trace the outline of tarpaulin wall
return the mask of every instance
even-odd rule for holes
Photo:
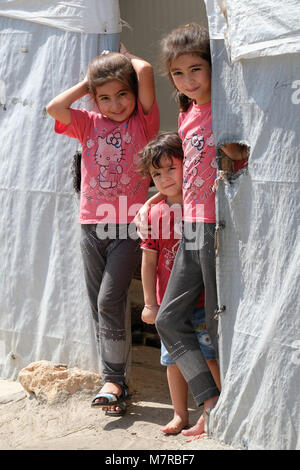
[[[226,0],[227,24],[216,0],[206,0],[211,40],[213,71],[213,128],[217,145],[232,142],[243,142],[251,146],[248,169],[230,179],[230,183],[220,179],[217,192],[217,222],[222,227],[219,233],[219,247],[217,259],[217,279],[219,295],[219,307],[226,306],[219,319],[220,357],[223,389],[218,404],[209,417],[209,434],[217,439],[241,448],[252,449],[300,449],[300,403],[299,399],[300,381],[300,326],[299,303],[300,241],[299,237],[300,191],[300,52],[299,28],[300,12],[299,2],[292,0],[280,3],[274,0],[241,2],[236,0]]]
[[[80,230],[78,222],[78,200],[72,188],[71,164],[73,155],[78,148],[76,140],[56,135],[53,129],[54,121],[45,113],[45,106],[54,96],[78,82],[85,75],[88,63],[103,49],[113,49],[118,42],[121,28],[117,1],[105,0],[98,1],[78,0],[54,2],[31,0],[31,1],[0,1],[0,197],[1,213],[0,236],[0,377],[15,378],[21,368],[36,360],[46,359],[98,371],[97,356],[84,283],[80,251]],[[90,103],[85,97],[80,104],[88,108]]]

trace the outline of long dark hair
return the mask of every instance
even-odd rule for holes
[[[160,62],[164,68],[163,73],[168,76],[174,86],[175,86],[173,80],[170,70],[172,62],[181,55],[189,53],[198,55],[205,60],[211,65],[210,44],[209,33],[207,29],[195,23],[192,23],[187,25],[176,28],[163,38],[160,43],[161,47]],[[189,107],[192,101],[189,97],[181,93],[176,88],[175,96],[176,100],[179,104],[181,111],[186,111]]]
[[[80,193],[81,187],[81,161],[82,155],[80,151],[76,151],[76,152],[73,156],[72,164],[71,169],[73,180],[73,187],[76,193]]]

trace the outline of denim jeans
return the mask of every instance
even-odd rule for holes
[[[139,241],[125,236],[127,225],[117,225],[111,226],[112,230],[107,232],[107,238],[103,237],[104,229],[96,224],[81,224],[81,246],[84,268],[84,273],[89,301],[93,317],[101,372],[104,382],[110,381],[115,382],[126,381],[126,367],[131,347],[131,324],[126,318],[126,308],[128,289],[137,263],[139,251]]]
[[[209,398],[216,396],[219,392],[200,349],[196,333],[190,320],[190,312],[194,310],[203,288],[205,288],[205,321],[208,332],[218,357],[217,322],[213,317],[217,306],[214,239],[215,224],[203,223],[184,223],[183,237],[176,255],[173,267],[166,291],[156,319],[156,327],[163,343],[182,373],[193,395],[195,402],[199,405]]]
[[[205,323],[205,311],[203,307],[199,307],[194,310],[190,316],[190,320],[195,331],[199,345],[205,360],[216,360],[216,354],[210,338],[207,331]],[[160,361],[162,365],[168,366],[175,365],[175,363],[170,355],[167,351],[162,341],[161,343],[161,357]]]

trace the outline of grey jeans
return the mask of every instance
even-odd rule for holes
[[[81,249],[83,258],[84,272],[88,296],[94,322],[96,338],[100,361],[100,366],[102,377],[105,382],[115,382],[126,381],[126,368],[131,346],[131,324],[126,318],[126,308],[128,289],[137,263],[139,251],[139,240],[127,237],[127,225],[118,225],[106,226],[99,224],[81,224]],[[104,239],[104,228],[108,236]]]
[[[205,400],[220,394],[200,349],[196,334],[189,318],[199,298],[204,286],[205,289],[205,315],[206,327],[218,355],[217,322],[214,318],[217,301],[214,242],[215,224],[205,223],[185,223],[181,242],[176,256],[171,274],[156,321],[157,330],[166,348],[181,371],[192,393],[196,403],[200,406]]]

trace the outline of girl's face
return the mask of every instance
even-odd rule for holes
[[[198,55],[191,53],[183,54],[176,58],[171,64],[170,71],[175,87],[182,93],[195,101],[198,105],[210,102],[211,98],[211,68],[209,63]]]
[[[121,122],[129,118],[134,111],[136,106],[136,99],[134,94],[130,88],[118,80],[112,80],[100,86],[96,87],[96,94],[95,99],[100,113],[112,120],[117,122]]]
[[[167,156],[162,156],[160,162],[161,168],[156,168],[150,165],[149,171],[155,185],[158,191],[166,197],[169,204],[181,203],[182,199],[182,185],[183,181],[182,160],[175,158],[170,158]]]

